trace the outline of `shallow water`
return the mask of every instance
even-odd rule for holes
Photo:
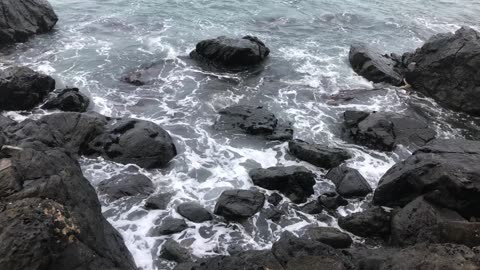
[[[315,0],[306,1],[294,0],[239,1],[91,0],[50,0],[61,20],[53,33],[40,36],[0,57],[0,66],[23,64],[54,76],[61,86],[76,86],[91,97],[94,104],[92,109],[106,115],[147,119],[159,124],[171,133],[180,154],[163,170],[144,171],[134,166],[125,166],[106,161],[85,159],[81,161],[86,175],[94,185],[115,174],[141,172],[149,176],[157,186],[157,193],[170,192],[175,194],[168,211],[143,211],[143,198],[129,198],[112,203],[104,202],[104,214],[123,236],[139,267],[143,269],[168,269],[172,266],[156,262],[160,245],[165,238],[145,236],[155,221],[167,215],[178,216],[173,209],[181,202],[195,200],[211,211],[219,195],[225,189],[253,187],[247,172],[253,168],[280,165],[304,165],[318,174],[316,195],[333,188],[332,184],[321,179],[325,172],[304,162],[299,162],[287,154],[286,143],[266,142],[242,135],[232,136],[215,132],[211,127],[216,118],[218,109],[235,104],[263,105],[281,118],[293,122],[296,138],[308,141],[349,148],[355,156],[348,164],[361,172],[374,187],[387,169],[410,153],[408,149],[400,148],[393,153],[383,153],[348,144],[340,136],[341,114],[347,109],[391,111],[419,114],[430,119],[442,137],[477,137],[478,120],[441,109],[431,100],[407,94],[402,90],[393,88],[373,94],[365,94],[358,100],[333,106],[328,104],[328,96],[342,90],[376,87],[355,74],[348,65],[347,55],[350,44],[360,41],[367,42],[387,52],[401,53],[415,49],[433,34],[455,30],[462,25],[468,25],[480,30],[480,3],[474,0],[337,1]],[[336,226],[336,219],[325,217],[320,220],[285,206],[289,214],[276,223],[267,221],[258,214],[243,224],[228,224],[218,220],[201,224],[189,223],[190,229],[173,237],[199,256],[227,253],[228,249],[268,248],[283,230],[300,231],[302,227],[313,223]],[[203,71],[186,57],[199,40],[221,35],[235,36],[256,35],[270,47],[271,55],[261,71],[238,74],[222,74]],[[140,87],[131,86],[118,81],[122,74],[143,64],[160,62],[166,68],[152,84]],[[362,202],[352,201],[350,205],[340,210],[343,214],[360,209]],[[34,115],[10,113],[13,117],[37,117],[43,111],[36,111]]]

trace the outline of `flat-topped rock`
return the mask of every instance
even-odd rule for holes
[[[288,142],[289,150],[291,154],[299,159],[320,167],[328,169],[338,166],[346,160],[351,158],[351,155],[345,150],[338,148],[333,148],[326,146],[318,144],[312,144],[298,140]]]
[[[259,211],[263,206],[265,201],[265,197],[263,193],[257,191],[245,190],[241,190],[237,189],[235,190],[228,190],[223,192],[219,198],[216,204],[214,212],[216,214],[232,220],[249,218]]]

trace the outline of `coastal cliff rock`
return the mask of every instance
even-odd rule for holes
[[[0,255],[0,269],[19,270],[25,270],[47,269],[51,270],[74,269],[119,269],[132,270],[136,268],[131,255],[125,246],[121,237],[118,233],[105,219],[102,215],[100,205],[95,192],[88,180],[83,177],[79,164],[66,152],[60,148],[53,149],[36,144],[35,148],[26,147],[7,154],[2,152],[0,179]]]
[[[45,0],[2,0],[1,4],[2,16],[0,16],[0,46],[17,42],[25,42],[30,37],[34,35],[48,32],[54,27],[58,19],[51,5]]]

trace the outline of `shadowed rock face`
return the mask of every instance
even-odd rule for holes
[[[26,67],[10,67],[0,72],[0,110],[29,110],[40,104],[49,93],[55,89],[55,80],[49,76],[38,73]]]
[[[50,4],[45,0],[2,0],[0,3],[0,11],[2,15],[0,18],[0,46],[17,42],[24,42],[30,37],[36,34],[46,33],[54,27],[58,19]]]
[[[217,68],[235,71],[247,69],[264,61],[271,51],[266,47],[264,43],[257,38],[250,36],[246,36],[242,38],[229,38],[221,36],[215,39],[205,40],[198,43],[195,50],[190,53],[190,57],[202,63],[213,66]]]
[[[396,61],[390,57],[379,53],[365,44],[356,44],[351,46],[349,54],[349,60],[352,67],[355,72],[369,80],[375,83],[386,82],[396,86],[401,85],[403,79],[402,74],[395,70],[395,66],[397,65]]]
[[[344,127],[343,129],[345,137],[360,145],[366,146],[370,148],[385,151],[392,151],[396,146],[400,144],[411,147],[420,147],[424,145],[435,138],[436,133],[433,129],[429,128],[426,122],[416,118],[395,113],[385,112],[371,112],[373,113],[358,111],[346,111],[344,114]]]
[[[263,169],[254,169],[249,172],[250,177],[255,185],[271,190],[277,190],[289,197],[294,203],[301,203],[306,202],[307,198],[314,193],[313,187],[315,184],[315,174],[303,167],[299,166],[292,166],[288,167],[274,167]]]
[[[330,170],[325,177],[330,180],[335,184],[337,193],[344,197],[348,198],[357,197],[363,197],[372,192],[373,191],[371,187],[364,177],[356,170],[348,167],[344,164],[341,165]]]
[[[90,104],[90,99],[86,96],[80,92],[78,88],[68,88],[66,89],[62,89],[54,92],[54,93],[46,102],[41,108],[49,110],[53,109],[57,109],[62,111],[75,112],[85,112]]]
[[[381,179],[375,192],[373,200],[375,204],[387,206],[404,206],[421,195],[425,195],[425,199],[442,207],[456,211],[466,218],[479,217],[480,213],[480,165],[480,142],[455,139],[448,140],[437,140],[418,150],[410,157],[392,167]]]
[[[2,269],[21,270],[48,269],[52,270],[71,269],[136,269],[133,259],[125,246],[121,237],[102,216],[100,205],[95,192],[88,180],[83,177],[79,164],[60,148],[50,149],[43,146],[38,150],[31,148],[25,148],[7,154],[2,152],[0,179],[0,252],[1,256],[0,263]]]
[[[431,38],[419,49],[409,59],[411,68],[406,73],[406,80],[412,85],[413,89],[433,98],[439,103],[444,106],[455,110],[465,112],[472,115],[480,116],[480,105],[478,101],[480,98],[480,33],[468,27],[462,27],[454,33],[448,33],[436,35]]]

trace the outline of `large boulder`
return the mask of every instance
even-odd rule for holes
[[[210,212],[200,205],[200,204],[192,202],[186,202],[177,206],[177,211],[180,215],[193,222],[197,223],[201,223],[207,221],[212,220],[213,218]]]
[[[262,107],[258,107],[245,105],[235,105],[223,109],[219,111],[220,116],[216,121],[213,128],[220,131],[240,131],[247,134],[254,135],[260,135],[270,140],[290,140],[293,136],[293,130],[290,123],[284,122],[276,118],[274,114]]]
[[[103,181],[99,183],[98,188],[98,193],[107,195],[111,199],[115,200],[123,197],[134,196],[142,195],[147,196],[154,192],[155,190],[153,183],[148,177],[142,174],[135,174],[131,175],[125,174],[114,176],[111,178]]]
[[[428,202],[421,196],[416,199],[395,214],[392,219],[391,230],[391,242],[398,245],[405,246],[426,242],[431,243],[450,243],[463,244],[471,247],[480,246],[480,223],[476,222],[469,222],[457,213],[451,210],[439,207],[433,204]]]
[[[351,46],[349,54],[349,60],[352,67],[355,72],[369,80],[375,83],[385,82],[398,86],[402,84],[403,77],[400,71],[395,68],[398,64],[396,59],[390,56],[381,54],[374,49],[369,47],[366,44],[360,43]]]
[[[0,71],[0,110],[29,110],[40,104],[49,93],[55,89],[55,80],[49,76],[38,73],[27,67],[14,67],[10,67],[4,70]]]
[[[23,42],[33,35],[48,32],[54,27],[58,19],[51,5],[45,0],[2,0],[2,15],[0,18],[0,46],[17,42]]]
[[[320,167],[328,169],[338,166],[346,160],[352,157],[347,151],[339,148],[333,148],[326,146],[318,144],[312,144],[302,141],[298,140],[294,140],[289,142],[289,152],[294,156],[301,160],[305,161],[314,165]]]
[[[374,194],[373,200],[375,204],[393,207],[398,206],[404,206],[419,196],[424,195],[426,199],[442,207],[456,211],[467,218],[480,216],[480,165],[480,142],[457,139],[450,139],[446,140],[436,140],[415,152],[404,161],[396,164],[382,177]]]
[[[373,191],[370,185],[360,173],[356,170],[348,167],[344,164],[340,165],[340,166],[333,168],[327,173],[325,177],[330,180],[335,184],[337,193],[342,196],[346,198],[359,197],[364,197]]]
[[[353,269],[352,261],[341,252],[336,250],[330,246],[314,240],[299,238],[290,233],[289,231],[284,232],[279,240],[272,245],[272,252],[280,264],[287,270],[327,269],[342,270],[349,269]]]
[[[102,215],[101,208],[94,189],[83,175],[79,163],[60,148],[41,150],[36,150],[32,148],[23,148],[8,152],[0,161],[2,168],[0,172],[0,245],[0,268],[12,270],[57,269],[136,269],[135,264],[119,233],[108,223]]]
[[[420,147],[424,145],[435,138],[436,133],[433,129],[429,128],[425,121],[412,117],[390,112],[371,112],[371,113],[359,111],[346,111],[344,114],[344,126],[343,131],[345,136],[357,144],[383,151],[392,151],[396,146],[400,144],[405,146]]]
[[[90,104],[90,99],[85,95],[80,92],[78,88],[68,88],[64,89],[61,89],[53,93],[48,99],[44,105],[40,108],[49,110],[56,109],[63,111],[74,112],[85,112]]]
[[[480,98],[480,34],[473,29],[466,27],[462,27],[454,33],[447,33],[435,35],[431,38],[419,49],[411,56],[409,60],[411,68],[406,72],[406,79],[413,89],[433,98],[440,104],[444,106],[458,111],[462,111],[476,116],[480,115],[480,104],[477,102]]]
[[[235,190],[228,190],[223,192],[219,198],[216,204],[214,212],[216,214],[232,220],[244,219],[248,218],[252,216],[260,210],[263,206],[265,201],[265,197],[263,193],[257,191],[245,190],[241,190],[237,189]]]
[[[315,185],[315,174],[303,167],[299,166],[292,166],[288,167],[272,167],[264,169],[254,169],[249,172],[249,174],[254,184],[263,188],[270,190],[277,190],[289,198],[295,203],[304,203],[310,195],[314,194],[313,186]]]
[[[36,121],[28,119],[7,129],[13,139],[20,142],[28,142],[37,141],[52,147],[64,147],[72,153],[95,157],[100,156],[119,163],[127,164],[131,163],[148,169],[163,167],[176,155],[176,149],[172,139],[168,133],[158,125],[148,121],[136,119],[112,119],[96,113],[80,113],[69,112],[47,115]]]
[[[349,215],[338,219],[338,224],[341,228],[354,234],[363,237],[375,237],[386,238],[390,235],[391,214],[387,212],[380,207],[373,207],[365,210],[361,212],[353,213]]]
[[[264,43],[257,38],[250,36],[246,36],[242,38],[228,38],[223,36],[213,39],[203,40],[196,45],[196,49],[190,53],[190,57],[200,62],[220,68],[235,71],[242,70],[251,67],[260,63],[266,59],[270,52],[269,48],[266,47]]]

